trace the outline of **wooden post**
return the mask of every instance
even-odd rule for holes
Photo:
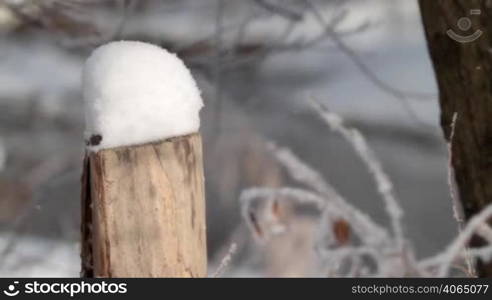
[[[86,154],[82,179],[82,276],[89,277],[205,277],[207,273],[203,163],[201,138],[199,133],[173,138],[161,142],[103,150]]]

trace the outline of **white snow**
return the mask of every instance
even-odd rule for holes
[[[88,148],[92,151],[103,149],[147,143],[189,134],[198,131],[200,125],[199,112],[203,105],[199,90],[190,72],[181,60],[175,55],[155,45],[134,41],[119,41],[109,43],[96,49],[86,62],[83,73],[83,91],[85,103],[86,130],[85,137]]]

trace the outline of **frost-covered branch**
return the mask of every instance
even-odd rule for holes
[[[4,168],[6,163],[7,156],[7,153],[6,148],[0,136],[0,171],[1,173]]]
[[[473,235],[477,234],[483,226],[487,226],[487,233],[491,228],[486,225],[489,219],[492,218],[492,205],[490,205],[477,215],[470,219],[466,226],[455,240],[447,247],[445,251],[433,257],[422,262],[422,265],[428,267],[433,265],[438,266],[437,276],[442,277],[447,276],[452,265],[458,257],[463,256],[465,253],[466,248]],[[476,258],[480,258],[487,261],[492,259],[492,249],[488,246],[488,250],[482,251],[478,249],[471,249],[468,253]]]
[[[211,277],[216,278],[221,277],[226,270],[232,260],[233,257],[237,250],[237,244],[233,243],[229,248],[226,254],[221,261],[220,264],[217,269]]]
[[[456,125],[458,120],[458,113],[455,112],[453,115],[452,121],[450,125],[451,130],[447,145],[448,155],[448,172],[447,177],[448,185],[450,192],[452,203],[453,215],[457,222],[458,226],[458,232],[461,233],[465,225],[465,218],[463,208],[459,197],[455,180],[455,173],[452,161],[453,159],[453,143],[456,129]],[[474,263],[472,257],[468,253],[469,249],[465,249],[464,261],[465,261],[467,273],[471,274],[475,274]]]
[[[390,218],[394,235],[399,248],[402,248],[404,240],[403,233],[402,222],[403,212],[393,190],[393,185],[389,177],[383,169],[381,164],[361,133],[357,129],[347,127],[341,117],[329,111],[321,104],[313,100],[312,105],[320,115],[330,129],[338,133],[347,141],[351,144],[356,153],[361,159],[367,167],[376,183],[377,190],[383,199],[387,213]]]
[[[456,239],[443,252],[425,260],[418,260],[414,250],[404,233],[402,226],[403,213],[394,194],[392,183],[360,132],[345,125],[341,117],[328,111],[317,102],[313,106],[330,128],[346,139],[367,167],[375,182],[379,193],[385,204],[387,214],[391,220],[392,235],[368,216],[353,206],[345,199],[325,180],[321,174],[304,162],[288,149],[280,147],[271,142],[267,146],[275,158],[285,169],[290,177],[305,188],[290,187],[270,188],[254,187],[244,190],[241,194],[240,199],[243,216],[249,228],[264,239],[270,237],[266,234],[288,234],[288,230],[270,230],[264,226],[281,227],[274,211],[279,203],[289,200],[301,205],[310,205],[320,211],[317,232],[317,238],[313,246],[321,261],[320,271],[322,275],[335,276],[374,276],[378,277],[411,276],[427,277],[434,276],[450,276],[456,260],[464,258],[488,260],[492,259],[492,228],[486,223],[492,216],[492,205],[470,220]],[[474,234],[486,240],[488,245],[478,248],[467,249],[467,245]],[[267,211],[263,214],[258,214],[258,203],[268,204],[259,207]],[[473,276],[469,266],[466,273]]]
[[[281,148],[270,142],[269,147],[275,157],[283,167],[285,167],[291,178],[311,188],[319,194],[324,199],[322,209],[329,210],[325,206],[329,205],[333,207],[332,211],[336,211],[342,214],[346,218],[352,221],[355,228],[366,241],[368,243],[380,243],[387,239],[387,231],[371,220],[368,216],[352,205],[347,201],[337,192],[335,188],[325,181],[322,175],[305,163],[287,148]]]

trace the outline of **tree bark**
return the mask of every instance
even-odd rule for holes
[[[82,275],[88,277],[206,277],[206,251],[204,185],[201,140],[199,133],[186,136],[174,138],[161,142],[143,145],[110,149],[88,154],[85,159],[82,196]]]
[[[458,114],[454,137],[452,143],[452,163],[465,216],[468,220],[492,202],[492,46],[492,0],[419,0],[424,25],[429,48],[437,79],[441,112],[441,125],[448,140],[450,136],[452,119],[454,112]],[[467,36],[479,30],[484,32],[476,41],[462,43],[454,40],[446,34],[449,29],[463,36]],[[492,262],[485,263],[479,261],[477,267],[479,276],[488,277],[492,276]],[[457,21],[463,17],[468,17],[472,24],[472,28],[465,32],[461,31]],[[471,242],[471,246],[482,246],[485,242],[476,236]],[[481,15],[471,13],[471,9],[481,9]]]

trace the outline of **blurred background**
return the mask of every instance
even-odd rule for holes
[[[94,48],[111,40],[138,40],[157,44],[178,54],[191,69],[202,91],[205,106],[201,114],[204,140],[210,273],[215,270],[233,242],[238,246],[223,276],[318,276],[313,240],[317,216],[308,210],[298,212],[289,207],[282,207],[286,230],[261,243],[248,231],[242,219],[238,199],[242,190],[249,187],[278,187],[292,184],[285,171],[272,156],[266,144],[272,142],[288,148],[306,163],[316,169],[351,203],[373,217],[377,223],[387,227],[388,220],[370,174],[345,141],[331,132],[305,104],[311,98],[315,98],[364,134],[391,177],[405,213],[405,230],[419,257],[426,257],[443,249],[456,233],[447,181],[447,150],[440,131],[436,86],[424,39],[417,0],[123,0],[118,1],[74,0],[0,0],[0,276],[78,276],[80,268],[79,249],[80,179],[84,148],[83,137],[84,122],[80,78],[83,63]]]

